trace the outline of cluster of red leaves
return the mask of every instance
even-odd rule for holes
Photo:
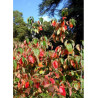
[[[29,96],[29,93],[30,95],[35,97],[40,95],[41,93],[45,92],[52,96],[56,95],[60,96],[59,95],[65,96],[69,94],[69,96],[71,96],[73,91],[75,94],[76,92],[76,91],[80,89],[80,83],[79,79],[77,82],[77,77],[73,75],[70,71],[72,69],[79,69],[81,64],[80,65],[80,61],[76,59],[78,57],[79,59],[80,55],[75,55],[74,47],[72,50],[70,47],[68,48],[60,46],[58,46],[54,49],[56,50],[46,50],[48,45],[51,45],[51,47],[53,47],[51,43],[49,40],[46,40],[43,37],[39,39],[37,43],[34,43],[34,41],[29,41],[25,40],[24,43],[14,43],[14,54],[13,58],[14,64],[14,88],[19,92],[21,92],[21,95],[25,93]],[[57,34],[60,34],[59,38],[62,38],[62,43],[65,38],[64,32],[67,30],[68,30],[67,27],[68,26],[71,28],[73,28],[73,24],[66,22],[65,21],[66,17],[62,17],[63,21],[61,23],[57,23],[54,19],[51,24],[55,29],[57,32],[59,29],[59,33]],[[52,37],[54,41],[54,42],[58,40],[56,37],[57,35],[53,31]],[[42,45],[44,45],[39,43],[43,41],[46,43],[43,47]],[[41,25],[38,29],[41,30],[39,31],[43,30]],[[67,78],[67,76],[71,77],[69,81]],[[31,89],[33,89],[32,93],[30,93],[31,91]],[[74,82],[67,82],[70,81],[76,81]],[[74,89],[72,92],[72,87]],[[67,56],[65,59],[64,56]],[[69,92],[66,90],[69,89]],[[80,50],[79,48],[78,46],[78,50]],[[72,51],[69,50],[71,49]],[[42,40],[43,38],[44,40]],[[45,46],[46,44],[47,46]],[[16,85],[18,86],[15,86]]]

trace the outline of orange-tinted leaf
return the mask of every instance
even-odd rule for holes
[[[40,67],[44,67],[41,61],[38,65]]]

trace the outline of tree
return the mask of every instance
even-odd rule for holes
[[[54,29],[51,25],[51,21],[47,22],[48,21],[43,21],[45,20],[41,17],[40,16],[39,21],[35,21],[34,23],[34,18],[32,17],[31,19],[30,16],[27,20],[28,25],[28,29],[29,29],[33,38],[35,37],[40,38],[40,37],[45,35],[49,38],[51,35]],[[32,21],[33,19],[33,23]],[[40,31],[40,35],[39,33]]]
[[[39,20],[41,23],[42,24],[43,23],[43,19],[44,18],[40,17]]]
[[[63,8],[69,7],[68,8],[68,14],[67,18],[70,19],[71,17],[75,18],[75,19],[77,22],[76,28],[75,29],[76,35],[75,39],[77,43],[80,43],[80,40],[83,40],[83,0],[43,0],[41,4],[39,6],[39,11],[40,15],[47,14],[50,16],[52,16],[56,15],[56,13],[57,11],[60,16],[60,12],[61,13]],[[57,8],[62,1],[63,3],[62,9],[58,9]]]
[[[23,16],[22,18],[23,14],[22,13],[16,10],[17,11],[13,11],[13,37],[15,40],[22,41],[25,39],[26,31],[27,33],[27,28],[26,24],[23,20]]]

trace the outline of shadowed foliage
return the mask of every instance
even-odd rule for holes
[[[57,12],[60,17],[62,15],[60,15],[63,8],[69,7],[68,8],[68,14],[67,18],[70,19],[72,16],[76,21],[77,19],[77,24],[75,30],[76,34],[75,39],[77,43],[80,43],[80,40],[83,40],[83,22],[84,24],[83,19],[83,2],[85,1],[81,0],[43,0],[41,4],[39,6],[39,11],[40,15],[48,14],[50,16],[55,16]],[[59,5],[62,1],[63,4],[62,9],[61,9],[57,9]]]

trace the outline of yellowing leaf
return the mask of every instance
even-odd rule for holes
[[[41,74],[44,74],[46,72],[42,70],[38,72]]]
[[[77,43],[76,48],[79,52],[80,50],[80,45],[78,44]]]
[[[60,28],[57,32],[57,35],[61,34],[60,33]]]

